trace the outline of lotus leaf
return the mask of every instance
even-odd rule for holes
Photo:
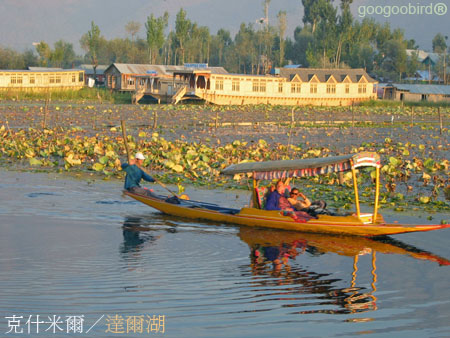
[[[95,163],[92,167],[92,169],[99,172],[99,171],[103,171],[104,167],[104,165],[100,163]]]
[[[42,165],[42,161],[36,158],[30,158],[29,160],[29,164],[32,166]]]
[[[109,159],[109,158],[108,156],[104,156],[100,158],[99,161],[101,164],[106,165],[108,163]]]
[[[426,196],[420,196],[419,198],[419,202],[423,204],[427,204],[430,203],[431,199],[430,197]]]

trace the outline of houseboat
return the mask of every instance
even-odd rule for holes
[[[376,99],[376,87],[377,82],[362,69],[345,69],[279,68],[271,75],[218,74],[206,69],[186,69],[175,71],[173,75],[175,79],[180,80],[185,84],[185,96],[194,96],[217,105],[271,104],[276,105],[304,105],[327,106],[341,106],[350,105],[369,100]]]

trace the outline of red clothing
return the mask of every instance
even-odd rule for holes
[[[279,202],[279,206],[281,210],[294,211],[294,207],[293,209],[292,206],[289,202],[287,198],[283,196],[280,196]]]

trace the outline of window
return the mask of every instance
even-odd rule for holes
[[[240,90],[240,83],[239,79],[233,79],[232,82],[232,91],[237,92],[241,91]]]
[[[55,75],[50,75],[49,78],[49,83],[54,84],[55,82]]]
[[[264,80],[260,80],[259,89],[260,92],[266,92],[266,81]]]
[[[310,86],[310,93],[317,93],[317,84],[313,83],[311,83]]]
[[[252,91],[254,92],[258,92],[259,90],[259,80],[253,80],[252,83]]]
[[[334,84],[327,84],[327,94],[335,94],[336,92],[336,85]]]
[[[29,79],[29,83],[31,84],[35,84],[35,76],[34,75],[30,75]]]
[[[278,84],[278,91],[279,93],[283,93],[283,84],[284,83],[280,82]]]
[[[55,82],[57,83],[61,83],[61,75],[56,75],[55,81],[56,80]]]
[[[215,89],[218,90],[223,90],[223,78],[217,78],[215,82]]]
[[[72,81],[73,83],[76,82],[76,75],[74,74],[72,74]]]
[[[81,72],[79,74],[79,82],[83,82],[84,80],[84,74],[85,73]]]
[[[361,94],[365,94],[367,89],[366,85],[364,84],[359,84],[358,87],[358,93]]]
[[[299,83],[292,83],[291,86],[291,93],[301,93],[301,84]]]
[[[350,90],[350,85],[349,84],[345,84],[345,93],[348,94],[349,94]]]
[[[17,80],[16,75],[11,75],[10,79],[10,83],[12,84],[16,84],[17,82]]]

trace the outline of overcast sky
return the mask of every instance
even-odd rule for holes
[[[241,23],[254,23],[263,16],[263,0],[0,0],[0,45],[20,51],[31,48],[33,42],[44,41],[52,45],[56,41],[61,39],[73,43],[76,53],[81,53],[79,38],[90,29],[90,22],[94,21],[99,27],[103,36],[108,39],[126,36],[125,28],[126,22],[137,21],[142,24],[140,36],[145,37],[144,22],[151,13],[160,17],[165,11],[169,11],[169,29],[173,29],[176,14],[181,7],[186,10],[189,19],[201,26],[208,26],[212,35],[221,27],[231,31],[233,36],[238,30]],[[382,22],[387,21],[394,27],[403,28],[408,39],[414,38],[422,49],[431,50],[431,41],[437,33],[450,36],[450,16],[446,7],[450,7],[450,0],[429,1],[405,0],[390,1],[386,0],[355,0],[351,6],[354,17],[361,20],[363,16],[370,17]],[[287,11],[288,19],[288,36],[292,36],[295,27],[302,25],[303,9],[301,0],[271,0],[269,8],[269,21],[275,26],[277,13],[281,10]],[[335,0],[336,5],[341,1]]]

